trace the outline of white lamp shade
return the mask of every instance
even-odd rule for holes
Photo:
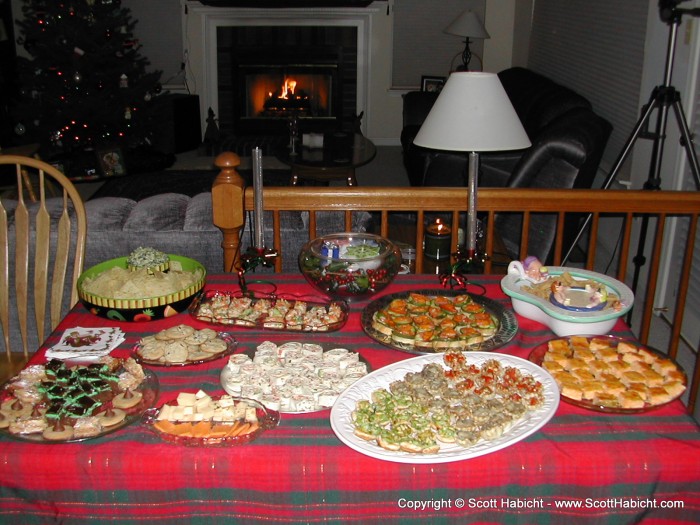
[[[448,26],[444,31],[446,33],[469,38],[473,38],[488,39],[490,36],[476,13],[472,11],[466,10]]]
[[[493,73],[469,72],[457,72],[451,74],[414,140],[415,145],[435,149],[453,151],[470,151],[477,152],[515,150],[530,147],[531,143],[497,75]]]

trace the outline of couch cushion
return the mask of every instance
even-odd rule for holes
[[[563,114],[575,108],[592,108],[589,101],[569,88],[556,83],[546,77],[528,69],[520,67],[514,67],[501,71],[498,75],[505,90],[528,135],[531,139],[535,138],[541,129]]]
[[[209,231],[218,230],[213,223],[212,200],[210,192],[203,192],[191,198],[187,206],[186,213],[183,226],[183,230],[188,231]]]
[[[138,201],[129,215],[124,225],[124,230],[139,231],[148,231],[179,230],[183,229],[187,207],[191,198],[185,195],[172,193],[164,193]]]
[[[100,199],[85,201],[85,206],[88,223],[88,231],[105,231],[122,230],[126,221],[137,202],[130,199],[114,197],[105,197]]]

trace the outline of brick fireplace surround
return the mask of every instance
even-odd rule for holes
[[[303,32],[305,28],[354,28],[357,37],[355,46],[351,48],[355,55],[351,61],[357,70],[346,76],[354,85],[355,108],[349,107],[346,100],[343,118],[347,119],[364,111],[366,120],[368,108],[367,101],[370,50],[371,46],[371,15],[379,9],[370,7],[346,7],[342,5],[362,6],[370,3],[365,1],[317,2],[308,1],[290,2],[259,1],[254,3],[257,7],[237,7],[242,4],[253,4],[249,2],[211,0],[207,2],[186,3],[184,16],[189,17],[189,27],[202,28],[199,35],[188,35],[189,45],[189,62],[203,64],[203,76],[197,89],[200,94],[202,109],[212,108],[225,124],[226,117],[221,111],[230,111],[231,97],[221,89],[221,80],[225,85],[228,72],[220,71],[217,56],[220,46],[218,35],[226,35],[226,28],[273,28],[276,32],[283,28],[297,28]],[[275,5],[302,5],[305,7],[275,7]],[[331,3],[334,7],[319,5]]]

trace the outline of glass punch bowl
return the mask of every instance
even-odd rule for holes
[[[401,266],[401,252],[395,244],[381,236],[365,233],[347,232],[330,234],[311,240],[302,247],[299,257],[299,266],[303,275],[314,288],[332,298],[353,301],[366,299],[385,288],[393,281]]]

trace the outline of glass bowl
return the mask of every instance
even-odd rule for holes
[[[402,257],[399,248],[390,241],[380,236],[366,233],[347,232],[330,234],[309,241],[302,247],[299,257],[299,266],[302,273],[309,283],[317,290],[331,297],[350,301],[366,299],[385,288],[392,282],[400,268]]]

